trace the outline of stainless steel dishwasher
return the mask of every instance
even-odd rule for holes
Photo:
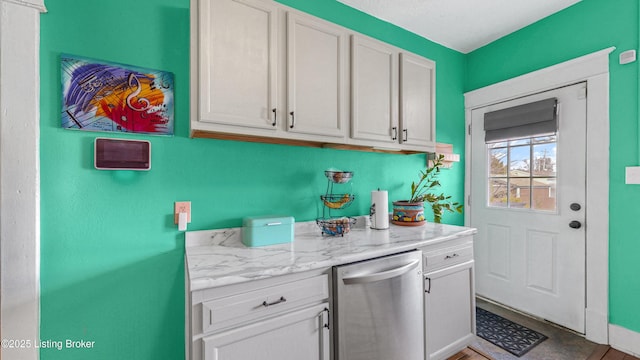
[[[333,267],[334,312],[334,335],[336,360],[424,360],[424,332],[422,262],[422,252],[417,250],[340,266]]]

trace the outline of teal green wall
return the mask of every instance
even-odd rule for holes
[[[193,216],[189,231],[240,226],[244,215],[291,214],[299,221],[312,220],[319,216],[319,196],[327,187],[322,171],[330,166],[354,171],[353,188],[356,198],[346,215],[368,214],[370,191],[379,187],[390,191],[390,199],[407,198],[410,183],[424,166],[425,155],[382,154],[189,138],[189,0],[121,0],[101,1],[47,0],[48,11],[41,18],[41,340],[85,340],[96,341],[92,350],[41,349],[41,359],[109,359],[181,359],[184,351],[184,236],[172,222],[173,201],[191,200]],[[175,115],[175,137],[92,133],[60,129],[61,91],[59,63],[61,53],[174,72],[176,88]],[[453,143],[456,150],[464,155],[464,112],[463,99],[465,56],[343,6],[332,0],[286,0],[285,3],[428,57],[437,62],[437,136],[439,141]],[[151,140],[152,146],[152,169],[148,172],[97,171],[93,169],[93,141],[99,135]],[[461,163],[443,173],[446,190],[459,202],[463,197],[464,169]],[[463,215],[445,215],[444,223],[463,224]]]
[[[623,50],[638,49],[638,0],[583,0],[582,2],[473,52],[468,55],[467,80],[465,90],[472,90],[612,46],[617,48],[610,56],[610,185],[608,190],[610,197],[609,217],[610,227],[610,322],[640,333],[640,312],[637,307],[640,296],[640,278],[638,274],[638,256],[640,252],[640,243],[633,227],[640,217],[640,188],[636,185],[624,185],[625,166],[639,166],[638,117],[638,63],[619,65],[618,56]]]

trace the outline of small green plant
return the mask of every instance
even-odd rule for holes
[[[433,193],[433,190],[441,186],[438,177],[443,163],[444,155],[439,155],[436,159],[432,160],[432,165],[425,170],[420,172],[420,178],[418,183],[412,182],[411,187],[411,192],[410,203],[423,202],[429,203],[434,214],[434,223],[440,223],[444,212],[445,211],[462,213],[464,205],[450,200],[452,196],[441,193],[437,195]]]

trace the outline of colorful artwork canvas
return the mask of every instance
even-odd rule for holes
[[[173,135],[174,129],[174,78],[172,73],[86,59],[65,55],[61,55],[62,98],[62,115],[61,124],[63,128],[90,131],[102,131]]]

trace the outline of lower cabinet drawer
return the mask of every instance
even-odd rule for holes
[[[328,299],[328,275],[324,274],[305,279],[299,280],[219,298],[204,302],[202,306],[202,317],[203,333],[221,329],[231,325],[235,325],[269,316],[293,309],[302,305]]]
[[[442,249],[431,252],[424,252],[424,260],[423,264],[425,271],[431,270],[445,266],[449,266],[467,261],[473,259],[473,248],[472,244],[466,244],[460,246]]]

